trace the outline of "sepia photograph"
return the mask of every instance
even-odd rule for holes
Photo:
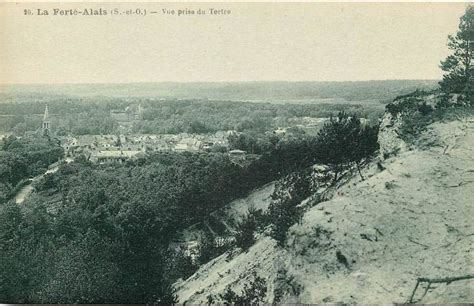
[[[473,304],[474,296],[474,4],[470,2],[40,2],[0,2],[0,304],[260,305],[271,304]]]

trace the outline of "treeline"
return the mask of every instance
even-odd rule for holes
[[[182,132],[195,133],[211,133],[221,130],[236,130],[242,132],[249,132],[260,133],[282,127],[292,125],[290,118],[314,117],[319,118],[327,118],[333,113],[345,110],[359,113],[363,116],[375,117],[383,111],[383,104],[374,103],[365,105],[337,104],[298,104],[294,105],[284,104],[256,103],[199,101],[175,101],[173,102],[163,102],[157,105],[145,104],[144,120],[134,124],[134,128],[137,132],[148,133],[158,132],[163,133],[178,133]]]
[[[10,136],[2,142],[0,152],[0,203],[3,203],[11,197],[23,183],[26,179],[33,177],[46,171],[49,165],[57,161],[63,157],[63,151],[58,142],[47,137],[39,136],[29,136],[18,139],[14,136]]]
[[[0,206],[0,243],[2,250],[0,261],[1,300],[7,302],[120,303],[172,303],[175,299],[171,285],[177,278],[188,276],[194,268],[184,270],[184,265],[191,265],[190,261],[177,260],[168,246],[178,233],[192,224],[205,221],[209,214],[234,199],[245,195],[255,188],[293,172],[306,168],[321,159],[317,138],[297,137],[277,141],[255,161],[244,167],[234,164],[228,154],[218,153],[156,153],[144,158],[122,164],[96,165],[84,160],[65,164],[55,173],[47,174],[36,186],[37,192],[20,206],[10,202]],[[282,224],[280,231],[285,231],[295,217],[287,215],[294,210],[279,209],[275,207],[274,224]],[[239,243],[253,237],[254,232],[241,236]],[[294,200],[285,204],[292,206],[297,204]],[[209,259],[217,254],[209,254]]]
[[[4,91],[13,94],[26,94],[35,95],[58,94],[85,97],[102,96],[107,97],[157,97],[171,99],[186,99],[190,98],[239,101],[243,100],[272,101],[279,101],[303,99],[311,99],[344,98],[350,101],[372,99],[391,101],[397,96],[419,89],[431,89],[437,85],[435,80],[384,80],[382,81],[314,82],[287,82],[283,81],[267,82],[209,82],[175,83],[171,82],[155,83],[107,84],[67,84],[45,85],[6,85]]]
[[[2,110],[0,114],[0,131],[12,132],[19,134],[29,131],[36,130],[41,126],[42,114],[47,103],[50,113],[53,130],[59,135],[111,134],[116,132],[121,123],[109,113],[113,110],[125,110],[128,106],[128,112],[132,118],[139,103],[143,108],[143,120],[126,123],[124,132],[152,134],[157,133],[212,133],[223,130],[233,130],[260,133],[282,127],[293,125],[292,118],[310,117],[325,118],[336,112],[343,111],[358,112],[362,117],[375,118],[382,114],[384,105],[375,101],[368,102],[364,104],[350,104],[341,102],[333,103],[309,104],[279,104],[224,101],[182,100],[161,101],[153,99],[113,99],[108,97],[92,98],[62,97],[45,97],[39,102],[31,96],[27,96],[2,103]]]

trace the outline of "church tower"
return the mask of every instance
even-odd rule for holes
[[[43,120],[42,127],[43,134],[49,134],[50,132],[50,121],[49,116],[48,107],[46,104],[46,108],[45,108]]]

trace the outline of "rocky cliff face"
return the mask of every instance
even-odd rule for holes
[[[400,130],[402,122],[400,114],[394,118],[391,113],[386,113],[383,117],[380,126],[379,131],[378,140],[380,147],[379,151],[380,153],[380,157],[382,160],[387,158],[387,157],[395,155],[408,149],[408,145],[401,139],[400,134]]]
[[[456,120],[432,123],[419,137],[421,145],[408,148],[397,133],[401,119],[387,114],[382,122],[380,133],[381,150],[386,153],[383,162],[383,170],[374,162],[363,169],[364,181],[355,175],[336,190],[332,199],[322,202],[307,210],[301,222],[289,229],[287,245],[283,248],[277,247],[272,239],[263,235],[247,253],[224,254],[199,269],[193,276],[177,285],[180,302],[206,303],[208,294],[219,295],[229,286],[238,293],[249,282],[254,271],[267,280],[267,290],[266,302],[301,303],[404,303],[410,300],[418,277],[438,278],[474,275],[474,228],[472,224],[474,188],[474,114],[472,114]],[[414,294],[413,301],[421,303],[474,302],[474,283],[473,278],[447,283],[441,283],[426,289],[426,284],[422,284]]]

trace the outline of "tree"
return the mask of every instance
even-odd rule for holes
[[[351,160],[353,160],[358,170],[360,176],[363,181],[364,179],[360,169],[360,165],[362,161],[366,158],[370,156],[379,148],[378,139],[378,133],[379,127],[376,125],[372,126],[366,125],[365,126],[361,126],[354,136],[354,145],[351,151],[352,153]]]
[[[220,255],[219,252],[218,248],[215,242],[214,236],[210,233],[206,231],[201,237],[200,239],[199,246],[199,256],[198,260],[200,264],[204,264],[208,262],[214,258]]]
[[[302,213],[301,209],[297,205],[301,202],[290,197],[286,197],[278,201],[275,201],[270,204],[270,215],[273,221],[272,230],[270,234],[271,237],[276,240],[278,246],[282,247],[285,245],[287,233],[290,227],[294,225],[301,217]]]
[[[272,201],[269,208],[269,215],[272,222],[272,228],[270,236],[277,241],[277,245],[281,247],[285,245],[287,233],[290,227],[297,223],[301,218],[303,213],[302,209],[298,206],[303,200],[310,196],[311,192],[310,181],[308,174],[303,171],[299,171],[287,176],[286,178],[276,183],[274,191],[272,195]]]
[[[193,258],[192,254],[188,253],[186,247],[178,247],[177,249],[169,252],[169,256],[167,259],[167,266],[165,272],[166,277],[172,280],[181,278],[186,279],[196,272],[199,266]]]
[[[378,134],[378,126],[373,126],[363,125],[360,119],[354,114],[350,115],[344,112],[340,112],[336,118],[332,117],[323,127],[317,135],[315,148],[318,161],[331,167],[335,174],[334,181],[338,180],[338,174],[353,163],[355,163],[360,173],[360,164],[363,159],[370,157],[378,148],[377,138]]]
[[[255,236],[254,234],[257,228],[257,224],[254,216],[255,215],[251,212],[256,210],[250,210],[248,214],[242,219],[242,221],[238,223],[237,228],[236,241],[236,245],[241,248],[245,251],[249,249],[253,245],[255,241]]]
[[[439,84],[443,92],[449,94],[455,93],[460,94],[472,105],[474,97],[474,85],[472,60],[474,44],[474,6],[469,5],[465,13],[460,19],[459,29],[456,35],[448,35],[448,47],[454,52],[441,62],[440,68],[446,72]]]
[[[176,293],[176,289],[171,284],[167,283],[162,286],[162,287],[160,291],[161,292],[160,296],[155,303],[155,304],[168,305],[173,305],[177,303],[178,303],[178,297]]]
[[[200,134],[207,133],[209,132],[209,128],[206,125],[206,124],[198,120],[193,120],[189,125],[188,129],[188,133],[193,133]]]
[[[354,143],[354,137],[360,126],[360,120],[354,115],[350,116],[344,112],[340,112],[336,118],[331,116],[330,120],[323,127],[319,132],[316,138],[316,155],[319,161],[331,167],[335,174],[334,181],[337,181],[339,173],[351,162],[351,158],[353,154],[350,150],[352,150]]]

